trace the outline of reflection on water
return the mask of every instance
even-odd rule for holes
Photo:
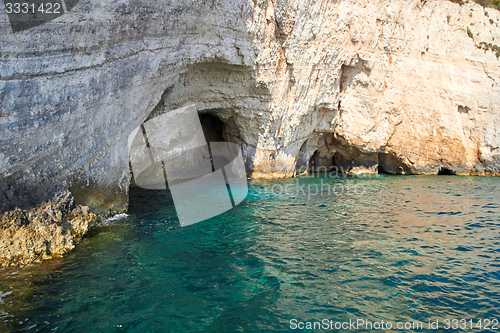
[[[303,196],[299,191],[283,193],[268,191],[275,184],[295,186],[297,180],[252,183],[247,200],[236,208],[210,220],[185,228],[180,228],[168,193],[134,189],[129,217],[101,227],[65,258],[27,269],[2,269],[0,279],[0,317],[3,322],[0,331],[12,330],[21,331],[105,332],[123,330],[129,332],[164,331],[171,332],[290,332],[290,319],[305,321],[328,319],[339,321],[360,318],[373,321],[422,321],[452,319],[499,319],[500,285],[500,236],[500,178],[446,176],[432,177],[419,176],[409,177],[368,176],[353,179],[321,179],[329,184],[355,184],[364,188],[364,194],[324,195]],[[300,178],[300,184],[317,184],[321,178]]]

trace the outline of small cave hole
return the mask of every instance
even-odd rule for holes
[[[458,107],[458,111],[460,114],[469,113],[469,112],[471,109],[469,107],[460,105]]]
[[[440,168],[437,174],[438,175],[455,175],[457,174],[453,171],[447,168],[443,167],[441,168]]]
[[[390,173],[386,171],[381,164],[378,164],[377,169],[377,173],[380,174],[388,174]]]

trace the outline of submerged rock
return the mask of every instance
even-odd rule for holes
[[[56,194],[52,200],[35,208],[28,210],[17,209],[7,212],[0,216],[0,266],[22,266],[54,257],[60,257],[73,249],[76,243],[98,223],[98,217],[94,214],[89,212],[88,207],[75,204],[74,199],[69,191],[63,191]]]

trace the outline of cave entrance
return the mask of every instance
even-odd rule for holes
[[[389,174],[383,167],[382,165],[378,164],[377,168],[376,169],[378,174]]]
[[[437,175],[456,175],[456,173],[450,169],[443,167],[441,167],[438,172]]]
[[[152,213],[162,217],[172,225],[177,225],[177,215],[171,191],[166,180],[165,183],[166,189],[160,189],[155,190],[142,188],[137,186],[132,174],[131,185],[129,191],[129,206],[128,211],[132,214],[141,214]],[[229,129],[229,138],[231,133],[231,121],[227,126],[217,115],[210,113],[198,113],[201,125],[207,145],[211,142],[227,142],[228,133],[225,131]],[[219,163],[226,165],[231,161],[227,160]],[[167,175],[164,173],[165,180]]]
[[[201,124],[205,137],[207,143],[212,142],[225,142],[227,141],[225,137],[224,132],[225,128],[224,123],[220,118],[210,113],[206,113],[202,114],[199,114]]]

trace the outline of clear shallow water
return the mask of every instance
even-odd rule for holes
[[[353,178],[300,178],[299,185],[306,191],[296,190],[297,180],[251,183],[248,199],[234,209],[210,220],[184,228],[179,227],[170,197],[164,192],[133,190],[129,217],[98,228],[93,236],[82,241],[73,252],[61,260],[55,260],[27,269],[0,269],[0,331],[71,332],[290,332],[290,319],[302,321],[329,319],[337,321],[363,319],[373,321],[420,321],[452,319],[500,319],[500,178],[444,176],[420,176],[404,177],[372,176]],[[326,193],[307,196],[307,186],[321,185],[336,185],[336,195]],[[276,192],[288,185],[288,193],[265,192],[273,186]],[[342,185],[346,191],[339,194]]]

